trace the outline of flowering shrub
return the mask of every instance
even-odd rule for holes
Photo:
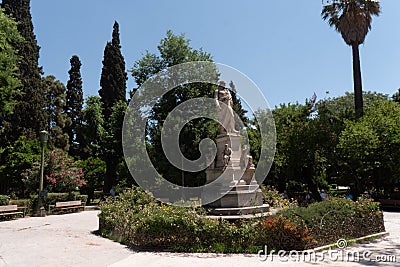
[[[300,207],[294,207],[283,209],[276,215],[258,218],[236,220],[232,222],[225,220],[217,220],[204,217],[204,210],[200,209],[178,207],[164,204],[157,201],[138,187],[126,190],[116,197],[110,198],[101,203],[99,218],[100,225],[99,230],[102,235],[139,248],[149,248],[164,249],[181,252],[256,253],[267,246],[269,250],[303,250],[326,244],[333,243],[342,238],[351,238],[383,231],[383,221],[381,212],[377,204],[369,200],[363,200],[359,202],[334,198],[310,205],[306,208]]]
[[[101,203],[100,224],[100,233],[104,236],[111,237],[128,244],[142,248],[149,248],[165,249],[182,252],[193,252],[256,253],[266,245],[270,247],[279,247],[280,249],[303,248],[310,242],[311,238],[305,227],[296,225],[287,219],[283,220],[279,217],[277,224],[271,223],[264,218],[256,218],[249,220],[239,220],[232,222],[225,220],[217,220],[204,217],[204,210],[200,209],[186,208],[168,205],[159,202],[149,196],[139,188],[135,187],[133,189],[124,191],[118,196]],[[285,239],[287,235],[290,239]]]
[[[266,185],[262,185],[261,188],[263,196],[264,203],[268,204],[271,206],[270,207],[283,209],[290,208],[298,206],[298,201],[292,198],[290,200],[283,197],[281,193],[273,187]]]
[[[283,249],[288,250],[302,250],[308,248],[313,244],[315,244],[315,241],[312,236],[308,227],[303,222],[297,223],[288,219],[288,218],[282,215],[277,215],[275,216],[271,216],[261,222],[260,226],[260,235],[269,248],[277,250]]]
[[[78,189],[86,184],[86,183],[82,169],[75,167],[73,159],[69,158],[67,153],[59,149],[55,149],[48,152],[49,153],[45,156],[44,173],[44,187],[50,192],[70,192]],[[39,186],[40,170],[40,163],[34,162],[32,167],[26,170],[22,175],[27,188],[32,192],[36,191]]]

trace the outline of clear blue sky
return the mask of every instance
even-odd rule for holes
[[[68,81],[69,60],[74,53],[79,56],[83,64],[81,69],[85,96],[97,95],[102,65],[103,53],[106,42],[111,40],[112,27],[115,19],[119,22],[122,50],[128,70],[146,51],[155,52],[159,41],[166,36],[166,32],[169,28],[176,34],[185,33],[194,48],[202,48],[213,55],[214,61],[232,66],[249,76],[262,90],[272,107],[281,103],[294,102],[298,101],[304,103],[305,98],[310,98],[315,90],[319,99],[326,97],[326,91],[330,91],[328,96],[338,96],[353,90],[351,48],[346,45],[339,34],[321,19],[322,2],[318,0],[287,1],[257,0],[209,0],[195,1],[173,0],[164,1],[146,0],[125,0],[71,0],[67,1],[40,0],[30,1],[35,33],[40,47],[40,62],[46,75],[53,75],[64,83]],[[376,91],[392,95],[400,86],[400,38],[398,14],[400,10],[400,0],[381,0],[382,15],[373,18],[372,31],[368,34],[365,44],[360,47],[363,82],[364,90]],[[128,91],[136,85],[129,73]]]

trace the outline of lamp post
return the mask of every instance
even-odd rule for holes
[[[43,206],[43,202],[44,194],[43,188],[44,168],[44,156],[45,146],[48,140],[48,132],[44,130],[42,131],[41,131],[39,135],[39,139],[41,143],[42,148],[41,155],[40,175],[40,179],[39,192],[38,199],[37,216],[43,217],[47,214],[45,214],[45,210]]]

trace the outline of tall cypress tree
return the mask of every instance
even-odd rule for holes
[[[67,115],[69,122],[66,128],[66,132],[69,137],[70,150],[70,154],[77,156],[80,151],[80,137],[78,134],[79,130],[78,129],[82,127],[83,115],[82,111],[83,105],[83,100],[82,81],[80,69],[81,67],[81,62],[78,56],[74,54],[70,60],[71,67],[69,71],[69,79],[67,83],[66,101],[65,112]]]
[[[0,50],[0,121],[0,147],[4,147],[8,144],[7,137],[9,137],[9,133],[12,129],[10,117],[14,110],[16,103],[16,96],[20,94],[20,88],[22,84],[19,79],[17,66],[19,59],[15,47],[15,43],[24,41],[17,29],[17,23],[10,17],[4,14],[3,10],[0,9],[0,42],[2,46]]]
[[[104,127],[108,135],[112,140],[107,141],[104,147],[103,157],[106,164],[106,173],[104,187],[104,192],[108,193],[111,188],[114,184],[117,170],[116,167],[122,160],[122,148],[121,139],[113,134],[116,128],[122,128],[122,122],[123,121],[115,118],[123,116],[123,112],[119,112],[122,102],[126,102],[126,86],[127,74],[125,70],[125,62],[121,52],[121,48],[119,34],[119,24],[115,21],[112,34],[112,41],[107,43],[104,52],[103,66],[101,75],[99,95],[103,104],[103,109],[104,119],[106,123]],[[120,124],[120,125],[115,125],[115,123]]]
[[[14,44],[20,58],[18,65],[21,83],[22,81],[21,95],[17,97],[18,104],[15,108],[15,112],[11,118],[12,124],[12,135],[15,140],[22,134],[28,135],[33,138],[42,130],[46,127],[47,117],[45,106],[45,95],[41,80],[42,69],[38,64],[40,47],[37,44],[36,36],[33,31],[33,27],[30,9],[30,0],[3,0],[1,5],[7,14],[14,18],[18,23],[17,28],[25,41]]]
[[[107,120],[111,114],[111,110],[114,104],[121,100],[126,102],[126,86],[127,74],[125,70],[125,63],[124,58],[121,52],[121,48],[119,34],[119,25],[116,20],[113,27],[112,42],[107,42],[104,52],[103,66],[102,70],[100,83],[101,89],[99,90],[99,94],[103,103],[105,119]]]

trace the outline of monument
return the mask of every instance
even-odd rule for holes
[[[218,116],[221,123],[220,132],[216,138],[217,148],[217,154],[215,160],[206,170],[206,182],[210,183],[216,180],[221,174],[228,175],[228,179],[223,179],[216,192],[210,192],[219,196],[217,200],[207,205],[212,215],[241,215],[259,213],[269,211],[269,206],[263,203],[261,190],[255,178],[255,167],[253,163],[247,147],[242,147],[241,143],[242,137],[237,129],[235,129],[235,121],[232,97],[224,81],[221,81],[214,95],[218,112]]]

